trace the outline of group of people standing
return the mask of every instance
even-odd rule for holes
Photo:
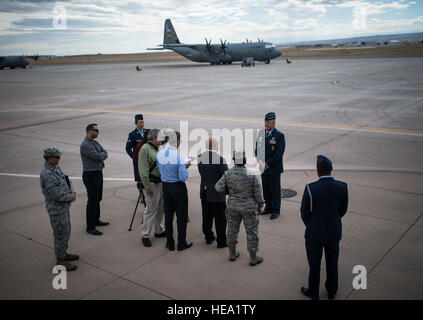
[[[264,261],[258,254],[259,248],[258,225],[260,215],[269,214],[272,220],[279,218],[281,202],[281,174],[283,170],[283,156],[285,149],[285,135],[275,128],[276,116],[272,111],[265,115],[265,129],[260,131],[257,138],[255,154],[261,169],[262,187],[255,174],[246,167],[247,159],[244,151],[238,150],[233,153],[234,166],[229,169],[223,157],[218,153],[219,143],[211,137],[206,143],[206,151],[197,157],[198,169],[201,177],[200,194],[202,213],[202,227],[206,244],[217,243],[217,248],[229,248],[229,261],[234,261],[241,255],[236,249],[240,224],[244,223],[247,236],[247,246],[250,256],[249,265],[254,266]],[[175,240],[173,236],[173,222],[175,214],[178,232],[176,248],[179,252],[194,245],[185,238],[188,218],[188,191],[185,183],[189,176],[188,169],[191,165],[192,158],[185,159],[178,152],[181,139],[179,132],[144,128],[143,114],[136,114],[135,119],[136,128],[129,133],[126,145],[126,151],[133,161],[135,181],[146,205],[142,220],[141,237],[144,247],[152,247],[150,235],[153,230],[155,238],[166,237],[166,248],[171,251],[175,250]],[[313,299],[319,298],[320,267],[323,249],[325,250],[327,276],[326,287],[329,298],[334,298],[337,290],[339,245],[342,233],[341,218],[346,213],[348,202],[347,184],[333,179],[331,175],[332,165],[329,159],[319,155],[316,162],[319,181],[306,185],[301,206],[301,217],[306,227],[306,248],[310,271],[308,288],[300,288],[303,294]],[[77,268],[68,261],[78,260],[79,256],[66,253],[70,232],[70,222],[69,215],[70,203],[77,198],[69,179],[63,173],[58,165],[60,153],[54,146],[44,149],[45,164],[40,176],[41,187],[46,200],[46,208],[49,214],[54,234],[57,263],[65,266],[68,272]],[[108,158],[107,151],[96,141],[99,131],[97,124],[89,124],[86,129],[86,136],[80,147],[83,170],[83,180],[88,196],[86,209],[87,233],[94,235],[103,234],[96,227],[110,224],[100,220],[100,202],[102,197],[104,160]],[[212,231],[214,221],[216,234]]]

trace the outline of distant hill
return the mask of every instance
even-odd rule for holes
[[[404,41],[407,40],[418,41],[423,40],[423,31],[418,33],[397,34],[385,35],[378,35],[360,36],[348,38],[333,39],[319,40],[311,41],[289,42],[278,43],[277,45],[280,46],[292,45],[301,46],[310,46],[318,44],[336,43],[340,44],[344,44],[363,41],[366,42],[389,41],[394,40]]]

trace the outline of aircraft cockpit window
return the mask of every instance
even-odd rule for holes
[[[273,44],[266,44],[265,47],[266,48],[268,49],[275,48],[275,45]]]

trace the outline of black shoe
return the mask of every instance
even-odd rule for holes
[[[109,225],[109,222],[103,222],[99,220],[98,221],[96,224],[96,226],[105,226]]]
[[[217,244],[217,248],[226,248],[229,246],[225,243],[223,244]]]
[[[261,215],[264,215],[271,214],[273,213],[265,210],[264,210]]]
[[[170,251],[174,251],[175,249],[175,248],[174,244],[170,244],[166,243],[166,248],[170,250]]]
[[[272,220],[274,220],[278,218],[279,216],[279,214],[272,214],[270,218]]]
[[[79,260],[79,256],[76,254],[70,254],[66,253],[64,260],[67,261],[75,261]]]
[[[207,240],[206,238],[206,244],[209,245],[213,243],[214,240],[215,242],[216,238],[214,235],[212,238]]]
[[[182,246],[179,246],[179,244],[177,250],[180,251],[187,249],[193,246],[193,243],[192,242],[188,242]]]
[[[152,244],[149,238],[144,238],[143,236],[142,241],[143,245],[146,247],[151,247],[152,245]]]
[[[87,233],[93,235],[99,236],[103,234],[103,233],[96,229],[89,229],[91,230],[86,230]]]
[[[164,230],[163,232],[158,234],[156,233],[154,233],[155,238],[161,238],[166,237],[166,233]]]
[[[319,297],[312,296],[311,293],[310,293],[308,288],[302,287],[301,289],[301,293],[309,298],[313,300],[319,300]]]

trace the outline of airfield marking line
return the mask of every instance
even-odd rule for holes
[[[62,118],[51,120],[42,121],[40,122],[27,124],[19,125],[12,127],[0,128],[0,132],[8,131],[18,129],[35,126],[46,124],[48,124],[62,121],[71,120],[83,118],[90,116],[97,115],[105,113],[101,111],[99,112],[95,112],[90,114],[75,116],[66,118]]]
[[[96,111],[100,113],[142,113],[154,116],[169,117],[187,117],[191,118],[215,120],[230,121],[257,122],[263,123],[264,119],[228,116],[212,115],[207,114],[185,113],[164,112],[154,111],[148,111],[129,109],[115,109],[81,108],[40,108],[36,109],[31,109],[31,111],[76,111],[74,112],[83,111]],[[302,127],[326,129],[345,130],[361,132],[366,132],[388,134],[399,134],[408,135],[423,136],[423,131],[403,129],[380,128],[374,127],[331,124],[327,124],[308,122],[279,120],[278,124],[289,126],[298,126]],[[26,127],[43,124],[44,123],[39,123],[35,124],[29,124],[22,127]],[[11,128],[0,129],[0,133],[2,131],[11,130]],[[67,120],[69,119],[61,119],[59,120],[54,120],[51,122]]]
[[[41,177],[39,175],[27,174],[9,173],[0,173],[0,176],[22,177],[27,178],[37,178]],[[132,178],[103,178],[103,180],[108,181],[134,181],[134,179]],[[77,177],[68,177],[71,179],[78,180],[82,180],[82,177],[75,176]]]
[[[92,111],[94,110],[106,113],[142,113],[155,116],[180,117],[186,117],[202,119],[207,119],[229,121],[234,121],[257,122],[263,123],[264,119],[242,117],[226,116],[202,114],[188,113],[161,112],[157,111],[147,111],[128,109],[96,109],[80,108],[76,109],[70,108],[56,108],[52,109],[46,108],[44,109],[36,109],[43,111],[51,110],[60,111]],[[415,135],[419,136],[423,135],[423,131],[421,131],[402,129],[380,128],[375,127],[343,125],[333,124],[325,124],[309,122],[279,120],[277,123],[282,125],[295,126],[309,127],[327,129],[349,130],[354,131],[385,133],[396,134]]]
[[[367,273],[368,277],[380,264],[402,240],[409,232],[414,226],[417,226],[417,222],[423,217],[423,213],[421,213],[415,220],[407,229],[397,240],[384,254],[376,263]],[[347,300],[356,290],[357,289],[352,289],[345,298],[344,300]]]

